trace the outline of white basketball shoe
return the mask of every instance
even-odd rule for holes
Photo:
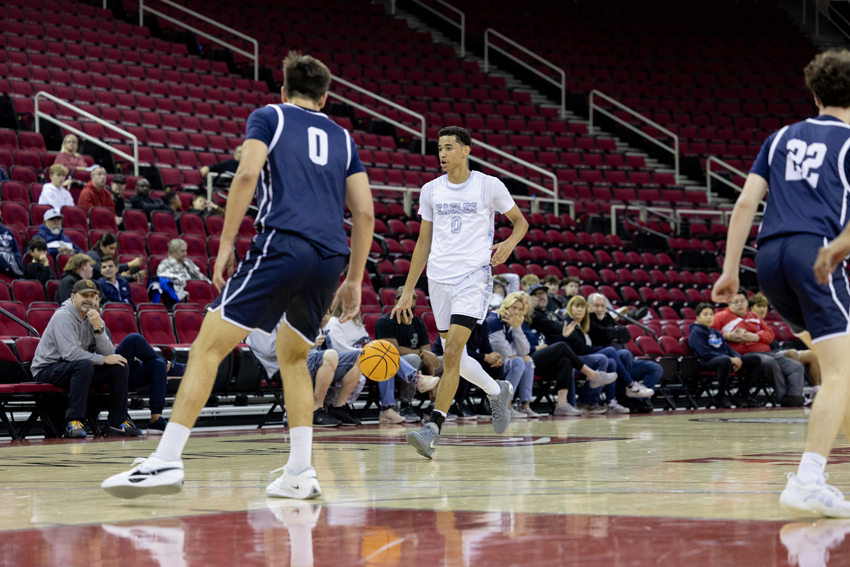
[[[169,495],[178,493],[182,490],[184,478],[183,464],[182,460],[168,462],[162,460],[153,453],[147,458],[138,458],[134,460],[134,466],[129,470],[110,477],[103,481],[101,487],[110,494],[120,498],[131,499],[151,494],[162,495]]]
[[[833,518],[850,518],[850,502],[845,501],[843,493],[839,489],[824,482],[806,485],[802,484],[794,473],[788,473],[788,482],[780,497],[780,503],[782,507],[790,510],[807,512]],[[827,474],[824,479],[829,479]]]
[[[282,475],[267,487],[266,492],[267,496],[274,497],[298,499],[303,500],[321,497],[322,492],[318,482],[316,472],[313,467],[309,467],[297,475],[290,474],[284,466],[271,472],[283,471]]]

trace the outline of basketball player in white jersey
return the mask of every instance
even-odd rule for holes
[[[451,126],[440,130],[438,144],[441,167],[448,174],[425,184],[420,195],[421,227],[403,294],[390,315],[399,319],[412,316],[415,286],[427,263],[429,296],[444,349],[443,372],[430,422],[419,431],[408,434],[407,441],[422,455],[431,459],[439,440],[441,428],[456,392],[460,376],[482,389],[490,400],[494,431],[503,433],[510,424],[510,404],[513,392],[509,382],[494,380],[466,351],[465,346],[473,328],[486,317],[492,292],[491,266],[503,263],[526,234],[529,225],[500,179],[467,169],[467,157],[471,150],[471,137],[467,129]],[[495,212],[503,213],[514,225],[511,238],[493,246]]]

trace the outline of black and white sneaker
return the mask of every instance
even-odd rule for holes
[[[344,405],[339,407],[331,407],[327,409],[330,416],[340,421],[343,427],[347,426],[352,427],[361,425],[361,420],[351,415],[350,409],[348,405]]]
[[[152,453],[147,459],[143,458],[136,458],[132,469],[112,476],[103,481],[101,486],[107,493],[120,498],[131,499],[150,494],[167,495],[179,493],[183,488],[184,473],[182,460],[168,462],[162,460]]]
[[[141,432],[130,420],[127,420],[117,427],[113,426],[107,422],[107,423],[103,430],[103,434],[106,436],[133,437],[138,437]]]
[[[313,427],[325,428],[338,427],[342,421],[332,416],[323,408],[320,408],[315,410],[313,416]]]

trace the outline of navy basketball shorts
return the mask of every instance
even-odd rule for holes
[[[825,237],[808,234],[798,234],[791,236],[772,239],[760,245],[756,260],[757,274],[760,288],[781,317],[796,334],[808,330],[814,343],[824,340],[850,334],[850,285],[844,263],[832,274],[828,285],[818,284],[814,275],[813,268],[819,249],[829,243]]]
[[[299,236],[270,229],[266,229],[256,235],[248,252],[218,298],[210,307],[211,312],[221,310],[222,319],[249,331],[258,330],[270,334],[281,319],[311,345],[318,334],[322,318],[329,308],[347,261],[346,257],[339,255],[324,257],[314,245]]]

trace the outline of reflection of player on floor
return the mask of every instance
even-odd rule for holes
[[[322,495],[311,461],[313,390],[306,362],[323,316],[333,302],[344,305],[341,321],[350,319],[359,312],[362,277],[374,227],[373,205],[366,175],[350,135],[319,111],[326,103],[331,74],[325,65],[311,57],[290,53],[284,63],[285,89],[282,93],[283,104],[265,106],[250,115],[241,160],[232,185],[213,280],[222,293],[207,315],[190,353],[188,365],[170,420],[156,452],[130,470],[107,479],[101,486],[115,496],[131,498],[150,493],[179,493],[183,483],[182,452],[194,422],[208,399],[220,361],[255,328],[269,334],[283,317],[276,345],[290,427],[291,451],[283,474],[267,488],[267,495],[304,499]],[[223,273],[233,261],[233,242],[256,189],[258,196],[257,237],[236,272],[224,285]],[[352,213],[353,225],[348,275],[333,298],[349,252],[342,221],[346,204]]]
[[[492,379],[475,359],[469,357],[465,346],[473,328],[485,318],[488,310],[492,287],[491,265],[503,264],[526,233],[529,225],[502,182],[496,178],[468,170],[466,159],[471,150],[471,138],[468,131],[458,127],[447,127],[440,131],[438,144],[441,167],[448,174],[426,184],[421,191],[419,214],[422,218],[420,232],[412,258],[404,293],[390,314],[400,321],[411,316],[414,302],[415,286],[427,263],[429,294],[444,350],[443,372],[430,422],[419,431],[408,435],[407,440],[421,455],[431,458],[438,442],[442,426],[457,389],[460,375],[482,389],[489,397],[493,414],[493,426],[497,433],[503,432],[510,424],[510,401],[513,393],[509,383]],[[495,212],[503,213],[514,224],[511,238],[493,246]],[[490,252],[496,250],[491,259]]]
[[[848,175],[850,140],[850,52],[843,50],[820,53],[805,69],[806,84],[813,92],[820,116],[782,128],[766,140],[749,174],[730,221],[726,256],[721,277],[715,285],[712,300],[729,303],[738,290],[739,261],[759,204],[767,194],[768,199],[758,237],[759,251],[756,260],[760,286],[770,302],[795,333],[815,351],[821,368],[822,386],[811,411],[805,449],[797,474],[791,474],[779,501],[785,508],[836,517],[850,517],[850,506],[838,489],[826,484],[824,472],[827,458],[840,427],[850,439],[850,375],[850,288],[844,260],[850,251],[850,227],[847,223],[849,182]]]

